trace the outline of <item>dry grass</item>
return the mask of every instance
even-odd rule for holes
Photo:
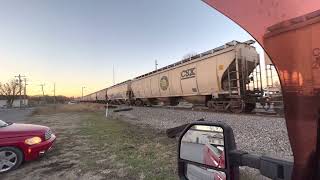
[[[145,128],[127,123],[118,119],[110,118],[106,119],[102,113],[93,113],[88,117],[87,121],[83,121],[82,127],[80,133],[83,136],[89,137],[90,141],[95,143],[91,145],[97,149],[103,148],[104,153],[98,153],[100,158],[104,155],[107,157],[113,156],[112,160],[108,159],[114,167],[112,168],[124,168],[123,172],[117,172],[117,179],[167,179],[165,180],[173,179],[177,179],[176,164],[176,141],[172,139],[168,139],[165,134],[161,133],[149,128]],[[100,160],[93,156],[87,156],[86,162],[90,164],[87,168],[98,167],[95,163]],[[123,175],[119,177],[119,173]]]
[[[104,106],[95,104],[76,104],[74,105],[69,105],[49,106],[38,108],[33,116],[28,118],[27,123],[49,126],[57,136],[56,142],[52,151],[42,158],[36,161],[25,163],[17,170],[4,174],[0,179],[17,180],[37,180],[48,179],[56,180],[60,179],[81,180],[101,180],[106,179],[111,180],[126,179],[135,180],[148,180],[177,179],[176,164],[176,140],[168,139],[165,134],[153,130],[154,129],[137,126],[112,117],[106,118],[104,112]]]
[[[65,104],[63,105],[50,105],[36,108],[32,115],[37,115],[61,113],[76,112],[95,112],[104,110],[105,108],[103,104]]]

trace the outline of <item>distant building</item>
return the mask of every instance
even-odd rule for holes
[[[4,108],[8,106],[7,101],[7,97],[2,95],[0,95],[0,108]],[[13,102],[12,107],[20,107],[20,96],[16,96],[14,101]],[[22,104],[22,106],[28,106],[28,98],[24,97],[26,96],[21,96]]]

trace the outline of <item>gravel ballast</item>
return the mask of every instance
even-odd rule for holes
[[[169,109],[165,108],[143,107],[133,107],[134,110],[115,113],[112,114],[132,123],[144,125],[148,125],[156,129],[163,130],[174,127],[197,120],[203,118],[208,121],[217,122],[223,122],[231,126],[234,132],[237,148],[237,149],[246,151],[250,153],[261,155],[266,155],[277,158],[292,160],[292,153],[288,138],[287,131],[285,123],[285,119],[280,117],[260,116],[240,114],[217,113],[198,111]],[[262,177],[257,175],[257,171],[247,169],[253,173],[248,173],[255,176],[251,179],[262,179]]]

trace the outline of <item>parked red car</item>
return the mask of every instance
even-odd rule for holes
[[[6,172],[15,169],[19,167],[23,161],[28,161],[36,159],[46,153],[52,147],[56,137],[48,127],[38,125],[28,124],[8,123],[0,120],[0,173]]]
[[[212,145],[208,144],[206,144],[203,151],[203,163],[207,165],[213,166],[215,167],[224,169],[225,167],[224,151],[223,151],[216,147]]]
[[[210,144],[206,144],[204,147],[203,152],[203,163],[207,165],[212,166],[223,169],[225,168],[225,164],[224,151],[215,146]],[[212,174],[213,179],[216,180],[224,180],[226,179],[226,175],[225,174],[218,171],[213,171]]]

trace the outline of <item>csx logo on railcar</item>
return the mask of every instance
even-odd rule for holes
[[[167,90],[169,85],[169,81],[167,76],[162,76],[162,78],[160,80],[160,87],[163,91]]]
[[[196,76],[196,68],[192,68],[184,70],[181,72],[181,79],[185,79],[192,78]]]

